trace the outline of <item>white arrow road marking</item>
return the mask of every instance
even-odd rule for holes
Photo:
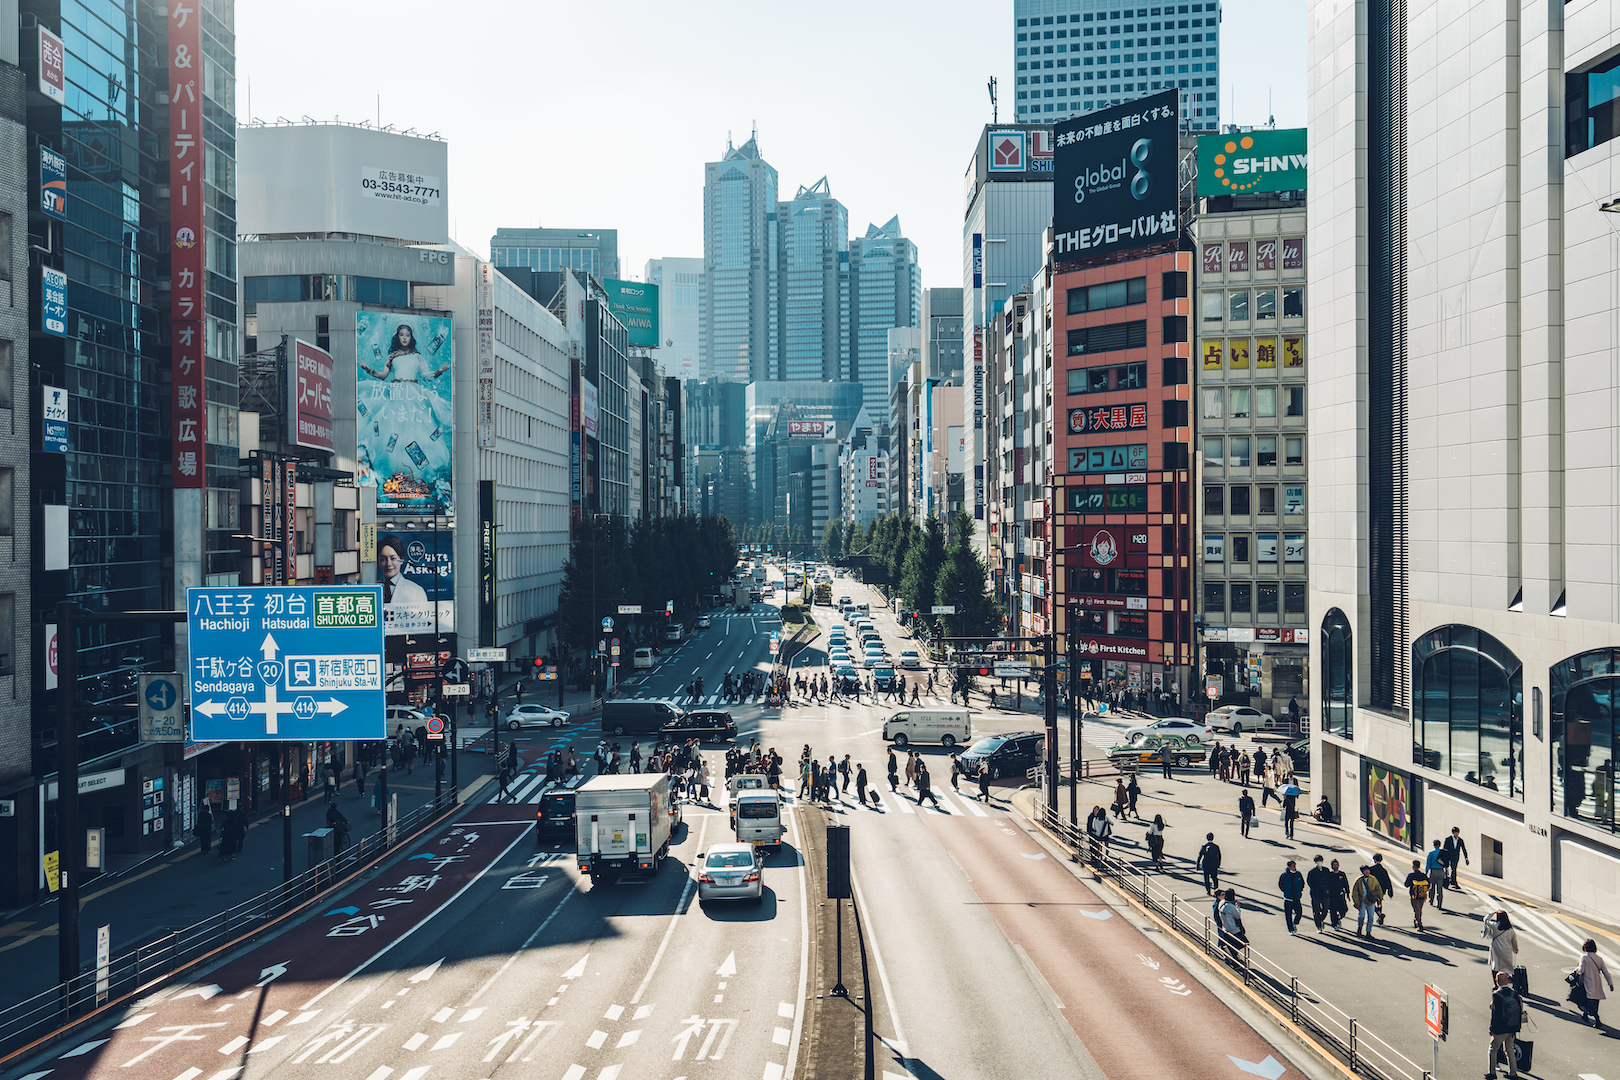
[[[1186,987],[1181,981],[1168,976],[1163,977],[1159,980],[1168,989],[1173,993],[1183,996],[1189,996],[1192,990]]]
[[[1234,1056],[1228,1055],[1229,1059],[1243,1071],[1262,1077],[1266,1080],[1277,1080],[1287,1069],[1273,1057],[1268,1055],[1264,1061],[1258,1064],[1247,1061]]]
[[[222,992],[222,987],[216,984],[205,986],[193,986],[175,994],[171,1000],[177,1000],[190,996],[196,996],[205,1000],[210,999]]]
[[[1143,954],[1137,953],[1137,957],[1143,964],[1153,970],[1158,970],[1160,966],[1159,962],[1155,961]]]
[[[586,966],[589,957],[588,953],[562,975],[564,978],[572,980],[585,974]]]
[[[1111,918],[1113,914],[1111,910],[1105,909],[1098,911],[1092,911],[1084,909],[1080,909],[1080,914],[1089,918],[1100,921],[1104,921]]]
[[[261,981],[255,986],[263,987],[280,976],[286,974],[289,961],[284,961],[261,970],[260,975]]]
[[[423,982],[431,978],[438,970],[444,961],[444,957],[435,962],[431,965],[412,976],[409,980],[412,984]]]
[[[59,1060],[74,1057],[81,1056],[93,1050],[109,1041],[105,1039],[83,1043],[64,1053],[59,1056]]]
[[[725,977],[734,976],[737,972],[735,960],[735,953],[731,952],[715,972],[717,976]]]

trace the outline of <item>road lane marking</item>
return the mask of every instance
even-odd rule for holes
[[[624,1012],[624,1006],[616,1004],[611,1004],[604,1014],[604,1019],[611,1021],[618,1021]]]
[[[460,1022],[465,1023],[471,1022],[477,1019],[486,1010],[482,1007],[468,1009],[463,1015]]]
[[[790,1029],[779,1027],[774,1027],[772,1040],[774,1044],[787,1046],[791,1035]]]
[[[443,1036],[431,1047],[430,1052],[445,1049],[451,1046],[460,1038],[463,1033],[458,1031]]]
[[[778,1009],[778,1016],[784,1018],[793,1018],[795,1014],[794,1006],[790,1003],[784,1002],[780,1002]]]
[[[119,1030],[132,1027],[144,1022],[157,1014],[150,1012],[135,1015],[125,1020],[114,1028],[114,1030]]]
[[[581,1080],[584,1076],[586,1071],[584,1067],[578,1064],[572,1064],[563,1076],[562,1080]]]
[[[287,1036],[284,1034],[277,1035],[255,1042],[248,1052],[250,1054],[256,1054],[274,1047],[279,1042],[284,1040]]]
[[[639,1004],[661,961],[680,917],[686,911],[689,900],[695,885],[695,879],[689,874],[675,913],[672,916],[668,927],[644,978],[629,1002],[633,1005]],[[711,817],[705,816],[699,831],[697,842],[698,850],[703,850],[704,839]]]
[[[418,1049],[427,1041],[428,1035],[419,1032],[414,1034],[403,1043],[403,1048],[407,1050],[414,1051]]]
[[[601,1049],[607,1038],[607,1032],[598,1029],[593,1031],[591,1035],[586,1039],[585,1045],[592,1049]]]
[[[248,1038],[244,1036],[236,1036],[220,1047],[218,1051],[221,1055],[228,1056],[234,1053],[249,1042]]]
[[[641,1029],[635,1029],[622,1034],[615,1048],[620,1049],[634,1045],[638,1040],[641,1033]]]
[[[107,1043],[109,1039],[102,1039],[83,1043],[60,1055],[59,1060],[81,1056]]]
[[[909,1069],[907,1062],[907,1048],[895,1001],[875,931],[868,930],[868,938],[871,943],[874,962],[877,969],[894,1034],[894,1041],[882,1040],[892,1049],[896,1051],[901,1060],[902,1067]],[[851,884],[856,900],[863,910],[872,911],[867,905],[859,881],[851,866]]]
[[[437,1011],[432,1017],[433,1021],[441,1024],[448,1020],[454,1013],[454,1008],[447,1006]]]
[[[409,1070],[401,1076],[401,1080],[420,1080],[428,1071],[428,1066],[421,1066]]]

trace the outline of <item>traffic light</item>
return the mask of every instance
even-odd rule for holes
[[[535,658],[533,662],[534,667],[539,668],[543,668],[547,665],[547,661],[545,657],[541,656]]]
[[[979,667],[977,674],[982,677],[990,675],[990,669],[985,667]]]

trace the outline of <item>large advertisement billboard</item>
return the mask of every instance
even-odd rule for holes
[[[1177,236],[1178,122],[1178,91],[1172,89],[1118,106],[1088,113],[1055,126],[1054,234],[1056,256],[1061,262],[1103,256],[1160,243],[1174,244]]]
[[[314,124],[241,128],[237,133],[239,232],[264,235],[344,232],[430,243],[448,243],[447,145],[444,141],[342,125]]]
[[[169,248],[171,340],[171,481],[175,489],[203,489],[206,477],[206,437],[203,285],[205,270],[205,241],[202,154],[202,89],[198,79],[202,49],[200,16],[195,7],[176,3],[168,7],[168,78],[174,90],[169,126],[170,226]]]
[[[454,531],[447,529],[436,531],[379,531],[376,547],[376,580],[381,585],[385,631],[387,635],[454,633]]]
[[[1263,129],[1242,133],[1202,136],[1197,141],[1198,173],[1196,190],[1199,196],[1302,190],[1307,187],[1307,128]]]
[[[357,452],[360,484],[377,488],[377,509],[384,513],[452,514],[452,330],[450,318],[360,309],[357,314]]]
[[[656,348],[660,346],[659,289],[657,285],[611,279],[603,279],[602,284],[610,311],[626,328],[628,346],[635,348]]]
[[[329,353],[310,343],[294,339],[293,387],[294,400],[292,441],[299,445],[330,452],[334,450],[332,426],[332,359]]]

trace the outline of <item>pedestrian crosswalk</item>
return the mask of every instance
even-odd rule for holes
[[[868,788],[868,804],[864,807],[859,804],[853,791],[842,791],[829,800],[830,806],[854,809],[865,809],[868,813],[914,815],[919,813],[946,816],[987,818],[1007,815],[1007,807],[993,802],[987,805],[965,791],[953,791],[948,788],[932,788],[936,800],[923,800],[919,805],[914,788],[903,788],[899,791],[890,791],[882,787]],[[795,797],[794,785],[784,781],[783,790],[788,797]],[[871,802],[875,795],[877,802],[875,806]]]

